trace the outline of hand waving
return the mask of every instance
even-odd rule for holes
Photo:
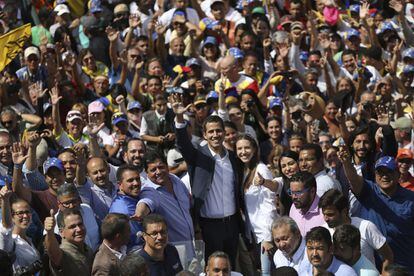
[[[17,165],[22,165],[28,157],[29,156],[25,154],[25,150],[23,146],[22,146],[20,142],[15,142],[17,143],[13,143],[12,148],[12,159],[14,164]]]

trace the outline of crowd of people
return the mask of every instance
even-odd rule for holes
[[[0,0],[0,34],[4,35],[27,23],[31,23],[31,35],[15,58],[0,72],[0,275],[149,275],[154,276],[187,275],[337,275],[341,276],[414,275],[414,116],[414,0],[408,0],[121,0]]]

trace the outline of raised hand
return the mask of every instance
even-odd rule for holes
[[[362,21],[363,20],[367,18],[369,11],[369,3],[366,1],[361,1],[362,5],[361,4],[360,9],[359,16]]]
[[[73,150],[75,151],[77,164],[85,164],[86,160],[86,158],[87,148],[85,144],[81,143],[78,143],[73,146]]]
[[[162,83],[164,88],[169,87],[171,87],[171,83],[172,79],[170,76],[166,75],[162,77]]]
[[[134,29],[141,26],[141,22],[140,17],[136,14],[132,14],[131,16],[130,14],[129,21],[129,26]]]
[[[165,26],[161,24],[158,21],[155,25],[155,29],[156,33],[160,36],[165,34],[164,33],[166,32],[168,26]]]
[[[254,179],[253,184],[256,186],[260,186],[264,184],[265,180],[262,175],[258,172]]]
[[[47,233],[52,234],[54,233],[54,229],[56,224],[56,221],[54,216],[55,214],[55,212],[52,208],[50,211],[50,216],[45,218],[44,224],[44,228]]]
[[[32,148],[36,148],[39,144],[41,140],[41,135],[40,135],[35,131],[30,131],[29,133],[28,131],[28,136],[27,140],[28,142],[28,146]]]
[[[21,144],[20,142],[14,142],[12,146],[12,160],[15,165],[22,165],[28,157],[29,156],[25,154],[25,149]]]
[[[377,115],[377,123],[382,126],[389,125],[390,121],[389,114],[388,110],[390,109],[385,105],[380,105],[375,108],[375,111]]]
[[[169,97],[169,101],[171,104],[173,112],[177,115],[181,115],[185,113],[187,109],[183,105],[182,99],[182,95],[178,94],[173,94]]]
[[[62,96],[59,96],[59,90],[56,85],[51,89],[51,91],[49,92],[52,105],[57,105],[62,98]]]
[[[403,13],[404,5],[401,0],[391,0],[389,3],[389,7],[393,9],[399,14]]]
[[[351,161],[350,160],[351,156],[346,146],[344,145],[339,145],[338,157],[341,162]]]
[[[125,99],[123,95],[120,95],[116,97],[115,101],[117,104],[118,105],[122,104],[125,100]]]
[[[13,193],[11,189],[10,191],[7,185],[6,185],[2,187],[0,191],[0,200],[4,200],[8,201]]]
[[[43,89],[42,84],[41,82],[36,82],[32,84],[28,86],[28,88],[31,94],[36,94],[38,97],[39,98],[43,97],[47,92],[48,91],[47,87],[46,89]]]
[[[119,33],[119,31],[118,31],[112,27],[110,26],[109,25],[106,29],[106,31],[107,37],[110,42],[114,42],[118,39]]]
[[[102,123],[100,125],[92,124],[94,123],[89,123],[87,126],[87,132],[88,132],[90,136],[96,136],[97,134],[105,125],[106,124]]]
[[[269,38],[265,38],[263,41],[263,48],[270,48],[272,43],[271,39]]]

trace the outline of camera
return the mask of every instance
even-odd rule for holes
[[[252,107],[255,103],[253,99],[249,99],[249,101],[248,99],[246,103],[247,107],[250,107],[248,108]]]
[[[25,276],[32,275],[41,270],[42,268],[43,270],[43,264],[41,260],[38,260],[33,263],[27,266],[17,268],[14,274],[16,276]]]
[[[372,110],[373,106],[374,105],[370,102],[367,102],[363,104],[363,109],[367,111]]]

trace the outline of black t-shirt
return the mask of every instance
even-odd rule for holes
[[[145,259],[150,271],[150,276],[166,276],[175,275],[184,269],[183,268],[179,258],[178,252],[175,247],[171,245],[167,245],[164,251],[164,261],[159,261],[153,260],[152,257],[147,254],[144,249],[139,250],[138,253],[140,255]]]

